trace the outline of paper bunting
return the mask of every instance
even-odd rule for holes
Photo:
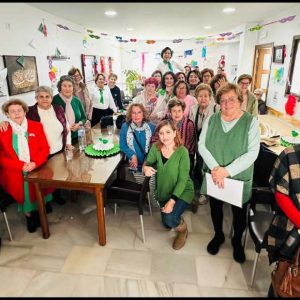
[[[96,35],[89,34],[90,37],[96,39],[100,39],[100,37]]]
[[[57,24],[57,27],[61,28],[65,30],[71,30],[66,26],[64,26],[60,24]]]
[[[206,38],[202,36],[201,36],[194,38],[198,41],[204,41]]]
[[[284,18],[278,21],[281,23],[284,23],[290,21],[292,21],[296,16],[295,14],[294,16],[290,16],[286,18]]]
[[[182,41],[182,39],[175,39],[171,42],[176,43],[181,43]]]
[[[149,44],[153,44],[157,41],[153,40],[146,40],[146,43]]]
[[[202,51],[201,56],[202,58],[206,58],[206,46],[204,46],[203,48],[202,46]]]
[[[120,36],[116,36],[114,37],[118,40],[122,40],[122,37]]]
[[[19,57],[19,58],[15,61],[23,67],[24,67],[25,63],[25,59],[23,55]]]
[[[90,29],[85,30],[89,33],[93,33],[94,31]]]
[[[130,39],[130,42],[137,42],[137,39]]]
[[[248,30],[252,32],[254,31],[258,31],[262,29],[261,28],[264,26],[257,25],[253,27]]]
[[[57,47],[55,51],[55,56],[57,57],[61,56],[61,53],[59,49]]]
[[[28,44],[31,48],[36,49],[36,45],[34,39],[32,39]]]
[[[103,33],[101,33],[101,35],[106,36],[109,34]]]
[[[228,32],[224,33],[219,34],[223,37],[232,35],[232,32]]]
[[[47,37],[47,29],[45,23],[43,23],[45,24],[41,23],[38,28],[38,32],[39,30],[42,34],[43,33],[44,36]]]
[[[185,50],[184,53],[184,57],[185,57],[189,56],[193,54],[193,50]]]
[[[191,63],[191,67],[194,67],[198,65],[198,62],[194,60],[192,60]]]

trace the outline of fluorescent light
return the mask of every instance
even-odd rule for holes
[[[114,16],[118,13],[117,12],[113,11],[107,11],[106,10],[105,15],[110,16]]]
[[[229,8],[224,8],[223,11],[223,13],[231,13],[235,12],[236,9],[231,7],[227,7]]]
[[[204,26],[204,29],[208,29],[207,30],[212,28],[210,27],[212,26],[206,25],[208,26]]]
[[[133,31],[135,29],[130,27],[125,29],[128,31]]]

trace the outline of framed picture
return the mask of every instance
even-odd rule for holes
[[[274,46],[273,51],[273,62],[276,63],[284,63],[284,53],[285,45],[280,45],[282,46]]]
[[[27,93],[28,92],[33,91],[37,88],[39,84],[37,70],[36,61],[35,56],[18,56],[4,55],[3,58],[5,67],[7,68],[7,80],[9,95],[11,96],[19,94]],[[20,59],[22,57],[23,66],[16,61]]]
[[[94,81],[95,75],[96,75],[95,66],[95,62],[96,56],[94,55],[89,55],[81,54],[82,69],[82,73],[84,78],[84,82],[86,83],[89,82]]]

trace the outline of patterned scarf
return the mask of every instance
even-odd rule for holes
[[[64,101],[66,105],[66,106],[65,110],[67,119],[71,127],[74,123],[75,125],[75,115],[73,109],[71,105],[71,102],[73,97],[67,98],[60,93],[59,94],[59,95]]]
[[[134,136],[133,131],[145,131],[146,141],[145,148],[144,150],[146,155],[148,153],[150,146],[150,141],[152,134],[152,132],[150,126],[145,122],[144,121],[141,127],[138,127],[135,123],[131,121],[130,124],[130,126],[128,128],[126,139],[128,147],[133,151],[136,152],[135,148],[134,147]]]
[[[16,123],[9,119],[8,121],[12,127],[13,133],[17,135],[18,145],[18,157],[20,161],[23,161],[27,163],[30,162],[30,154],[29,150],[28,141],[26,137],[27,133],[28,125],[26,117],[25,117],[21,124],[21,125],[16,124]]]
[[[166,64],[168,64],[169,69],[172,73],[173,72],[173,68],[171,62],[169,61],[164,60],[162,61]]]

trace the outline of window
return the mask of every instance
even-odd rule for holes
[[[296,94],[300,94],[300,46],[299,48],[300,40],[300,35],[296,35],[298,36],[294,36],[292,45],[291,54],[290,66],[289,67],[288,79],[286,87],[286,94],[291,94],[289,93]]]

